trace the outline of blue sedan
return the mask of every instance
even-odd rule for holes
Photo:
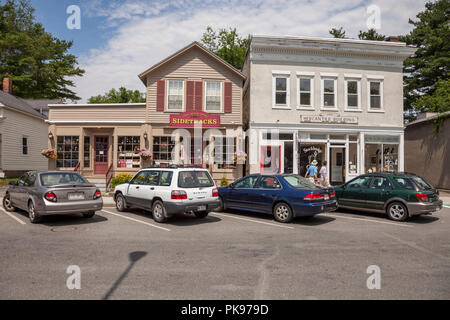
[[[230,209],[234,209],[272,214],[276,220],[283,223],[287,223],[292,221],[294,217],[304,216],[313,216],[322,213],[334,211],[337,209],[336,194],[332,188],[322,188],[318,187],[299,175],[287,174],[255,174],[243,178],[233,183],[227,187],[219,188],[219,193],[222,210]]]

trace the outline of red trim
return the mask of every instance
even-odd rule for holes
[[[195,82],[191,81],[187,81],[186,86],[186,111],[193,111],[194,109],[194,86]]]
[[[165,80],[158,80],[157,83],[157,98],[156,107],[158,112],[163,112],[165,108]]]
[[[260,166],[261,173],[281,173],[281,146],[261,146]],[[277,148],[278,148],[278,152],[279,160],[278,164],[279,168],[277,168],[279,172],[275,172],[271,170],[267,171],[264,170],[264,151],[265,147],[267,150],[271,150]]]
[[[199,111],[203,111],[203,83],[202,81],[199,81],[195,82],[195,99],[194,110]]]
[[[230,82],[225,82],[224,99],[224,112],[227,113],[232,113],[232,83]]]

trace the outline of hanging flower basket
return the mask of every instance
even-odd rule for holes
[[[150,151],[143,149],[142,148],[139,152],[139,154],[142,160],[147,161],[152,160],[152,153]]]
[[[55,150],[51,149],[46,149],[48,150],[43,150],[41,153],[42,155],[48,159],[57,159],[57,154]]]
[[[239,163],[246,162],[247,160],[247,155],[246,153],[242,151],[239,151],[234,154],[234,162],[241,162]]]

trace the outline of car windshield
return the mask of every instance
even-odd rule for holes
[[[214,183],[208,172],[204,171],[181,171],[179,174],[178,185],[179,187],[184,188],[195,188],[210,187],[214,186]]]
[[[412,179],[419,189],[420,190],[430,190],[434,188],[423,179],[422,178],[417,176],[414,176],[410,179]]]
[[[81,176],[81,175],[74,173],[46,173],[40,175],[40,178],[42,186],[46,186],[46,187],[58,185],[82,184],[86,184],[90,183]]]
[[[318,187],[307,179],[298,175],[288,175],[290,176],[285,176],[283,177],[286,182],[290,185],[295,188],[304,189],[318,189]]]

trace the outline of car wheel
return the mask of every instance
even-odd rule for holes
[[[126,211],[127,208],[126,201],[123,195],[122,194],[118,194],[116,197],[115,201],[116,203],[116,208],[119,212],[123,212]]]
[[[226,206],[224,201],[222,197],[220,197],[219,200],[220,200],[220,204],[218,208],[216,209],[215,210],[215,211],[220,212],[222,212],[226,210]]]
[[[159,200],[158,200],[154,202],[152,208],[153,219],[157,222],[159,223],[163,223],[167,220],[166,215],[166,211],[163,203]]]
[[[31,200],[28,205],[28,211],[30,222],[34,224],[39,222],[40,221],[40,217],[35,211],[35,207],[33,202]]]
[[[288,223],[292,221],[293,220],[293,216],[292,211],[289,205],[283,202],[279,203],[274,207],[273,212],[275,220],[282,223]]]
[[[88,219],[89,218],[93,218],[95,216],[95,212],[93,211],[94,212],[83,213],[83,217]]]
[[[16,209],[12,204],[9,193],[3,198],[3,207],[4,207],[6,211],[11,212],[15,211]]]
[[[408,217],[408,211],[405,205],[400,202],[395,202],[390,204],[387,208],[387,212],[389,219],[396,221],[405,221]]]
[[[209,212],[201,211],[203,212],[194,212],[195,216],[200,219],[206,218],[208,216]]]

